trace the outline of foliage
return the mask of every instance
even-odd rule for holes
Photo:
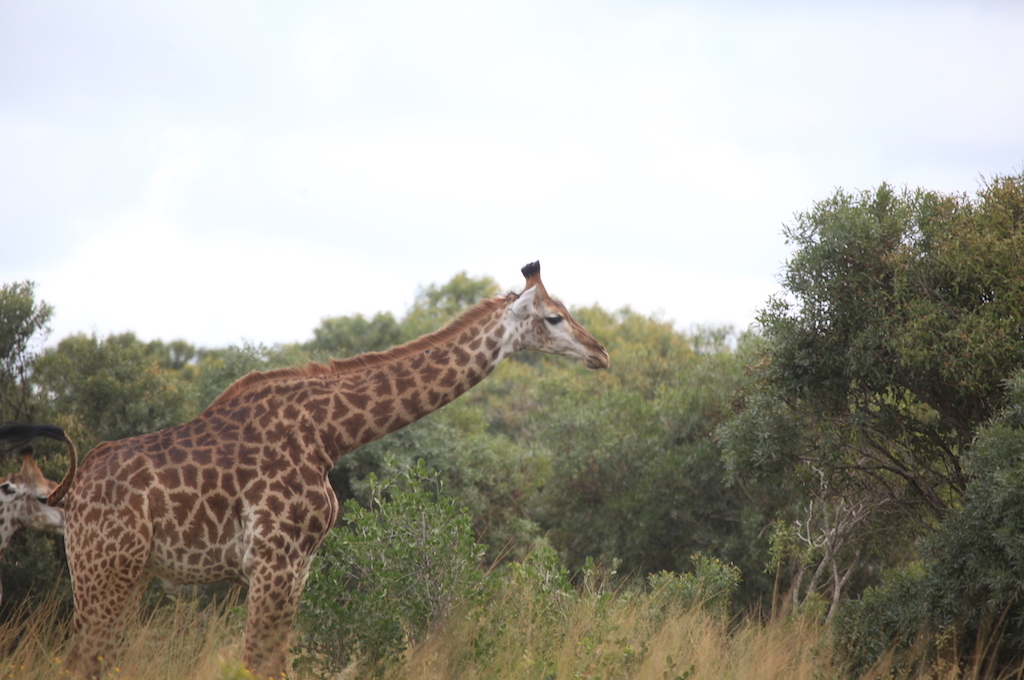
[[[926,647],[930,642],[923,635],[927,630],[927,612],[925,606],[926,576],[919,564],[904,568],[886,570],[881,584],[867,588],[860,598],[845,603],[834,622],[835,652],[838,660],[851,678],[859,677],[886,657],[895,677],[907,677],[933,657],[933,650],[922,651],[918,645],[919,638]]]
[[[699,606],[719,615],[729,615],[732,598],[742,580],[740,570],[733,565],[726,564],[714,558],[698,553],[690,557],[695,571],[682,574],[664,571],[649,575],[647,580],[652,592],[652,600],[657,607],[667,609],[674,608],[691,609]]]
[[[1024,271],[1019,255],[1024,243],[1024,175],[993,179],[974,198],[923,191],[895,191],[888,184],[856,195],[840,190],[786,227],[786,236],[797,249],[783,272],[784,293],[770,300],[758,317],[763,335],[758,360],[751,362],[751,380],[734,399],[738,414],[716,431],[732,479],[745,485],[757,480],[778,484],[793,502],[776,516],[801,535],[808,549],[790,553],[786,574],[800,588],[812,584],[834,609],[847,590],[862,590],[868,567],[883,568],[913,558],[909,543],[933,530],[959,502],[971,481],[963,460],[980,427],[1006,403],[1005,378],[1024,363],[1024,318],[1017,312],[1024,304]],[[814,580],[820,569],[829,576]]]
[[[403,341],[412,339],[440,328],[470,306],[483,299],[497,294],[499,290],[497,283],[490,277],[472,278],[465,272],[459,272],[447,283],[441,286],[432,284],[420,290],[412,307],[402,321],[402,329]]]
[[[1008,405],[1001,414],[979,432],[975,445],[964,454],[965,469],[970,479],[960,506],[949,512],[937,530],[923,541],[922,560],[911,569],[889,573],[883,585],[868,590],[861,599],[844,606],[836,633],[842,657],[856,673],[889,652],[946,655],[958,664],[976,658],[992,669],[1017,668],[1024,660],[1024,602],[1020,588],[1024,578],[1024,418],[1024,369],[1007,380]]]
[[[380,440],[373,442],[342,458],[329,478],[340,500],[356,499],[365,507],[370,504],[370,491],[367,482],[371,475],[385,480],[396,472],[384,462],[390,457],[398,468],[406,468],[421,463],[442,481],[441,493],[471,513],[476,540],[487,547],[487,562],[522,554],[539,532],[525,505],[546,479],[548,470],[546,451],[513,442],[509,438],[488,432],[481,412],[460,400]]]
[[[726,484],[720,449],[711,436],[715,427],[729,416],[731,392],[743,381],[740,353],[723,344],[711,344],[703,334],[682,335],[666,324],[646,320],[626,311],[619,325],[606,330],[614,366],[607,376],[582,376],[567,372],[547,372],[533,383],[535,408],[527,413],[525,425],[530,437],[551,449],[552,477],[536,500],[533,513],[574,570],[592,556],[605,564],[618,557],[625,573],[688,570],[691,555],[699,551],[743,566],[753,577],[752,589],[769,587],[760,580],[761,566],[766,560],[767,544],[757,537],[765,522],[758,509],[748,514],[748,494],[758,492]]]
[[[44,408],[35,388],[35,369],[54,309],[46,303],[35,299],[33,282],[4,284],[0,291],[0,421],[16,420],[31,421]],[[65,604],[69,604],[66,578],[62,578],[64,558],[62,541],[58,537],[32,532],[20,531],[14,535],[7,547],[0,575],[4,582],[4,597],[0,617],[7,618],[23,603],[37,603],[54,584],[62,583]],[[56,476],[66,470],[67,464],[63,446],[58,446],[36,445],[37,460],[46,472]],[[19,469],[20,461],[0,459],[0,475]],[[61,456],[48,455],[56,449]]]
[[[0,621],[19,616],[19,612],[48,600],[59,601],[63,614],[70,614],[72,604],[70,582],[67,571],[62,537],[36,531],[22,530],[15,533],[10,540],[0,565],[0,577],[3,583],[3,601],[0,605]]]
[[[192,393],[189,385],[162,369],[145,344],[129,332],[100,340],[96,336],[76,335],[64,339],[54,348],[48,349],[37,361],[36,384],[61,423],[84,452],[101,441],[112,440],[167,428],[184,422],[191,415]]]
[[[253,371],[263,371],[274,367],[271,349],[261,344],[244,343],[243,345],[214,350],[205,350],[200,353],[198,365],[198,374],[194,381],[196,394],[197,413],[209,405],[236,380]]]
[[[758,317],[768,344],[760,373],[776,412],[794,411],[815,430],[814,449],[802,452],[827,467],[852,469],[871,486],[884,488],[905,506],[916,506],[939,520],[967,485],[960,458],[981,423],[993,415],[1004,401],[1002,381],[1013,368],[1024,365],[1024,318],[1015,312],[1024,304],[1020,252],[1024,242],[1024,176],[995,179],[976,198],[922,191],[897,193],[887,185],[855,196],[842,191],[803,214],[785,232],[797,249],[782,277],[787,296],[773,298]]]
[[[965,460],[970,480],[961,506],[951,512],[935,533],[927,538],[923,551],[928,564],[926,601],[932,630],[946,631],[961,657],[985,656],[999,666],[1021,663],[1024,659],[1024,517],[1024,424],[1010,414],[984,428]],[[1011,382],[1015,410],[1024,404],[1024,371],[1017,371]]]
[[[23,282],[3,285],[0,289],[0,421],[30,420],[34,412],[32,384],[29,379],[38,353],[33,347],[33,338],[41,343],[49,331],[48,325],[53,313],[53,308],[44,302],[35,300],[33,282]]]
[[[477,567],[483,551],[474,541],[470,517],[450,501],[438,498],[435,480],[430,479],[424,466],[420,465],[383,484],[372,477],[367,481],[372,505],[366,510],[353,500],[345,504],[344,526],[334,530],[323,545],[307,583],[297,621],[301,632],[298,665],[325,674],[341,671],[354,659],[362,659],[372,666],[396,657],[409,645],[421,641],[431,628],[444,620],[456,606],[471,598],[484,577]]]
[[[322,361],[331,358],[345,358],[372,351],[383,351],[402,342],[402,328],[390,312],[377,313],[372,319],[366,319],[363,315],[330,317],[322,320],[320,326],[314,330],[314,338],[301,346],[312,356]]]
[[[191,377],[195,373],[188,369],[193,368],[199,359],[200,351],[193,345],[182,339],[178,339],[170,342],[164,342],[160,340],[150,341],[146,346],[146,351],[149,356],[153,357],[161,368],[168,370],[186,372]]]

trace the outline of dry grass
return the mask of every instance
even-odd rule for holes
[[[512,593],[487,611],[477,611],[450,622],[408,653],[403,665],[388,672],[387,680],[497,680],[507,678],[530,680],[609,679],[652,680],[847,680],[848,676],[833,660],[830,628],[814,613],[780,615],[767,623],[757,616],[729,622],[698,607],[666,612],[653,607],[650,599],[643,596],[583,597],[566,602],[564,607],[547,608],[527,593]],[[983,660],[962,669],[948,662],[921,664],[916,672],[897,671],[889,657],[858,680],[1024,680],[1024,669],[1002,674],[992,671]]]
[[[766,624],[752,619],[735,625],[700,610],[675,611],[662,618],[645,609],[643,601],[633,601],[611,606],[580,603],[567,612],[564,624],[543,630],[526,616],[520,620],[525,626],[497,625],[502,632],[482,654],[475,653],[479,631],[492,628],[493,621],[469,618],[450,623],[411,651],[405,664],[388,675],[389,680],[477,680],[496,678],[555,680],[574,678],[632,678],[638,680],[699,680],[806,680],[838,677],[829,660],[826,630],[808,617],[795,617]]]
[[[455,616],[407,654],[402,664],[387,671],[386,680],[552,680],[620,678],[646,680],[840,680],[841,671],[832,664],[829,629],[815,616],[784,615],[766,623],[756,616],[732,623],[699,608],[667,611],[651,605],[651,599],[636,593],[570,596],[544,594],[511,585],[489,605]],[[103,680],[241,680],[251,677],[236,660],[241,656],[242,609],[228,605],[202,608],[193,599],[181,598],[130,627],[122,655]],[[55,598],[42,607],[0,627],[0,679],[51,680],[60,676],[59,658],[66,645],[70,624],[60,613]],[[980,662],[975,668],[959,669],[948,664],[921,670],[911,680],[1024,680],[1024,671],[1003,675],[991,673]],[[894,677],[891,666],[884,662],[862,680],[889,680]],[[332,680],[353,680],[359,673],[352,669]]]
[[[230,605],[201,608],[193,598],[182,598],[156,610],[129,627],[122,652],[115,665],[108,668],[103,680],[239,680],[250,677],[236,660],[241,656],[241,617]],[[0,626],[0,649],[4,650],[0,666],[0,678],[15,680],[52,680],[61,676],[60,659],[66,648],[71,622],[59,615],[57,601],[54,597],[32,612],[25,612]]]

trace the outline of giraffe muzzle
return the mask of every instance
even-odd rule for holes
[[[592,349],[586,356],[583,361],[586,368],[594,370],[601,369],[608,369],[610,365],[610,358],[607,352],[602,346],[598,345],[597,347]]]

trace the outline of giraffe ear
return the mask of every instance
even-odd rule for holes
[[[534,303],[537,291],[537,287],[528,287],[513,303],[511,309],[512,316],[518,319],[522,319],[526,317],[534,307]]]

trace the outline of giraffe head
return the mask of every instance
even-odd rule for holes
[[[18,472],[10,474],[0,480],[0,529],[5,538],[22,526],[40,530],[63,533],[65,519],[63,510],[47,505],[47,496],[58,484],[46,478],[36,463],[31,449],[27,448],[22,451],[22,469]]]
[[[513,325],[513,335],[519,335],[522,349],[532,349],[578,359],[589,369],[605,369],[609,367],[610,361],[608,353],[585,328],[574,319],[563,304],[549,296],[541,281],[539,262],[532,262],[521,269],[526,281],[526,288],[511,305],[511,318]]]

